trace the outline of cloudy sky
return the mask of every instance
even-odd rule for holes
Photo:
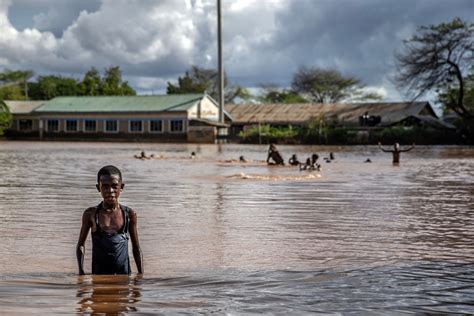
[[[216,0],[0,0],[0,70],[33,69],[37,75],[53,74],[81,78],[85,72],[93,66],[100,70],[113,65],[121,66],[124,77],[140,94],[165,93],[167,81],[173,82],[192,65],[217,69],[216,23]],[[455,16],[474,23],[474,0],[222,0],[224,57],[224,67],[231,82],[247,87],[257,87],[263,83],[273,83],[284,87],[290,85],[293,74],[301,65],[335,68],[344,74],[356,76],[369,86],[385,95],[385,101],[397,101],[405,99],[391,84],[394,68],[394,53],[405,39],[414,34],[418,26],[450,22]]]

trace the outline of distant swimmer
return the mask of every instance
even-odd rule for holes
[[[334,153],[332,152],[330,152],[329,157],[330,160],[334,160],[335,158]]]
[[[244,156],[242,155],[238,157],[240,158],[238,159],[229,159],[221,161],[221,162],[230,163],[246,163],[248,162]]]
[[[289,160],[289,164],[292,165],[299,165],[302,163],[300,162],[299,162],[296,154],[293,154]]]
[[[143,149],[140,154],[141,155],[134,155],[135,158],[142,159],[150,159],[154,156],[153,155],[149,156],[148,157]]]
[[[195,159],[196,157],[196,153],[193,151],[191,154],[190,159]]]
[[[315,152],[311,157],[311,164],[310,169],[313,170],[320,170],[321,166],[318,162],[319,157]]]
[[[268,165],[284,165],[284,161],[275,144],[271,143],[269,148],[268,150],[268,154],[267,159],[266,161]],[[274,160],[272,161],[269,160]]]
[[[311,158],[307,158],[306,162],[303,164],[304,163],[300,163],[299,167],[300,171],[302,170],[306,170],[310,168],[311,166]]]
[[[320,171],[321,167],[321,165],[316,161],[320,158],[319,157],[317,154],[313,154],[310,159],[308,157],[305,164],[300,164],[300,170],[315,170]]]
[[[393,164],[399,164],[400,158],[400,153],[403,152],[407,152],[415,148],[415,144],[414,143],[408,148],[404,149],[400,149],[400,147],[399,143],[395,143],[392,150],[390,150],[382,148],[382,145],[379,141],[378,145],[380,149],[384,152],[388,152],[392,153],[393,157]]]
[[[372,162],[370,158],[368,158],[363,162],[366,163],[371,163]]]

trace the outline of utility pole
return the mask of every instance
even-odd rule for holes
[[[219,109],[219,115],[218,119],[219,123],[223,124],[225,123],[224,114],[224,71],[223,60],[222,37],[222,23],[221,4],[221,0],[217,0],[217,30],[218,58],[218,79]],[[225,138],[227,137],[227,128],[221,125],[218,129],[218,133],[217,138],[219,143],[225,142]]]
[[[217,33],[218,37],[217,41],[218,45],[218,71],[219,81],[218,79],[219,85],[219,122],[224,124],[224,71],[222,53],[222,23],[221,4],[221,0],[217,0]]]

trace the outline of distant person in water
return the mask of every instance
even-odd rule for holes
[[[281,155],[276,147],[276,145],[272,143],[269,147],[268,154],[266,162],[270,165],[284,165],[284,161]]]
[[[302,170],[306,170],[310,168],[311,166],[311,158],[307,158],[306,162],[304,163],[300,163],[299,167],[300,171]]]
[[[319,171],[321,166],[320,165],[318,162],[319,157],[320,156],[315,153],[311,156],[311,162],[310,169],[313,170],[317,170]]]
[[[335,159],[334,154],[333,152],[330,152],[329,157],[330,160],[334,160]]]
[[[141,155],[136,155],[133,157],[140,159],[151,159],[149,158],[153,157],[153,155],[149,156],[148,157],[143,149],[140,154]]]
[[[299,162],[296,154],[293,154],[289,160],[289,164],[292,165],[299,165],[302,163],[300,162]]]
[[[392,164],[399,164],[400,158],[400,153],[403,152],[407,152],[415,148],[415,144],[414,144],[408,148],[404,149],[401,149],[399,143],[395,143],[393,146],[393,149],[389,150],[390,149],[385,149],[383,148],[381,143],[379,141],[378,145],[380,149],[384,152],[388,152],[392,153],[393,158],[392,162],[394,163]]]
[[[137,219],[137,213],[132,209],[126,206],[119,204],[119,199],[124,187],[120,170],[114,166],[108,165],[100,169],[97,176],[97,182],[96,187],[102,197],[102,201],[96,206],[91,207],[85,210],[82,217],[82,224],[76,249],[76,253],[80,276],[85,274],[83,265],[85,254],[85,243],[90,229],[92,240],[92,274],[123,274],[127,275],[131,274],[128,249],[128,240],[131,239],[133,256],[139,274],[143,274],[143,260],[138,238]]]
[[[195,159],[196,157],[196,153],[193,151],[191,154],[190,159]]]
[[[242,154],[239,158],[239,162],[246,163],[247,161],[243,155]]]

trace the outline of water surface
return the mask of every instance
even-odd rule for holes
[[[105,143],[1,142],[0,147],[0,215],[2,226],[0,233],[0,305],[4,313],[68,314],[78,312],[173,314],[180,313],[242,313],[301,314],[318,312],[329,314],[474,313],[474,229],[474,147],[419,147],[402,155],[400,166],[392,166],[390,155],[371,146],[363,147],[279,146],[285,159],[295,152],[302,160],[315,151],[321,156],[322,171],[299,171],[297,167],[269,167],[265,165],[267,145],[220,145]],[[100,202],[100,196],[95,188],[97,170],[105,164],[116,164],[122,171],[126,185],[120,201],[139,213],[139,237],[145,260],[145,277],[77,277],[76,272],[75,249],[83,210]],[[132,157],[143,149],[161,159],[140,160]],[[90,271],[91,247],[89,237],[86,246],[86,272]],[[332,150],[335,154],[335,160],[328,164],[322,160]],[[243,154],[249,163],[234,162]],[[192,150],[196,152],[197,159],[188,159]],[[373,163],[363,163],[369,157]]]

